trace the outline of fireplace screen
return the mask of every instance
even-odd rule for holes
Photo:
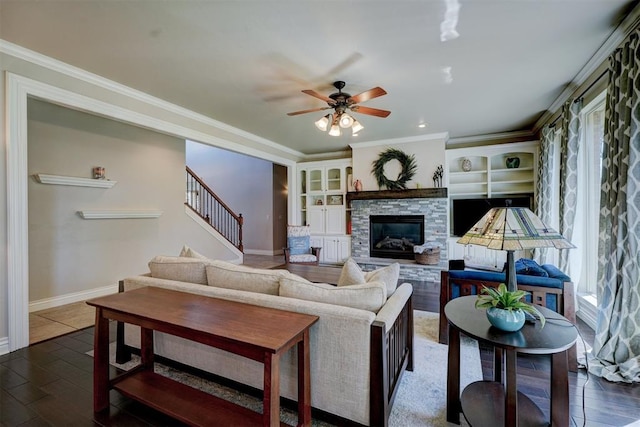
[[[424,215],[404,215],[392,216],[372,215],[370,218],[370,256],[374,257],[408,259],[414,259],[413,245],[420,245],[424,243]]]

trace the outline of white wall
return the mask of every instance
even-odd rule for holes
[[[273,164],[267,161],[187,140],[186,151],[186,164],[237,214],[242,214],[244,219],[243,232],[243,243],[245,252],[272,253],[274,249],[273,214],[274,209],[273,200],[273,187],[274,183]]]
[[[147,263],[155,254],[178,255],[183,243],[212,258],[233,259],[233,254],[185,214],[185,149],[183,140],[44,102],[28,100],[28,174],[42,173],[90,178],[93,166],[105,166],[107,178],[118,181],[114,188],[108,189],[40,184],[31,178],[28,183],[29,225],[29,298],[31,302],[116,284],[120,278],[148,271]],[[157,219],[84,220],[77,214],[77,210],[101,210],[160,210],[164,213]]]
[[[378,160],[380,153],[391,147],[398,149],[409,155],[415,155],[418,168],[414,178],[407,183],[407,188],[417,188],[418,184],[422,188],[434,187],[432,177],[438,166],[445,165],[445,145],[448,139],[448,134],[435,134],[431,135],[425,135],[423,139],[414,139],[410,141],[385,141],[355,144],[351,144],[352,150],[353,172],[353,182],[357,179],[362,181],[364,191],[379,191],[378,183],[372,173],[373,163]],[[385,167],[388,179],[393,179],[400,170],[399,163],[395,160],[387,163]]]

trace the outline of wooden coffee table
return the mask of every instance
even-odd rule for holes
[[[190,425],[256,425],[273,426],[280,425],[279,358],[297,343],[298,365],[298,426],[311,426],[309,329],[319,318],[315,316],[257,306],[153,287],[147,287],[135,290],[90,300],[86,303],[96,308],[96,321],[94,347],[94,411],[99,412],[109,408],[109,390],[113,388],[128,396]],[[174,381],[153,372],[154,355],[153,330],[181,337],[237,354],[264,363],[263,415],[224,400]],[[141,326],[141,365],[112,379],[109,378],[109,319]]]

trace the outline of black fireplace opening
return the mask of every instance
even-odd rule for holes
[[[424,244],[424,215],[372,215],[370,218],[370,257],[406,259],[414,259],[413,246]]]

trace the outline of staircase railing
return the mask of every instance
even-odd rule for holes
[[[231,243],[241,251],[243,251],[242,234],[243,219],[242,214],[235,214],[204,182],[188,167],[186,167],[186,199],[185,204],[189,207],[208,223]]]

